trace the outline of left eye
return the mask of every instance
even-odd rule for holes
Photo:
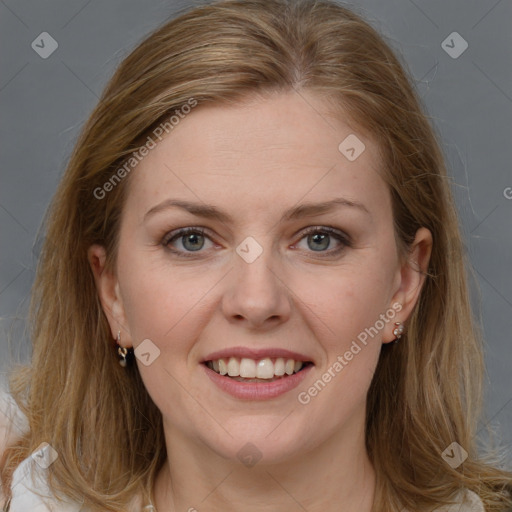
[[[309,247],[315,252],[321,252],[336,253],[341,251],[346,246],[350,245],[348,237],[341,232],[332,228],[326,227],[314,227],[307,230],[301,240],[306,239]],[[341,247],[339,247],[330,251],[325,251],[327,250],[333,237]]]

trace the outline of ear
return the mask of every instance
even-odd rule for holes
[[[105,268],[106,256],[105,247],[95,244],[90,246],[87,253],[89,263],[93,272],[99,298],[104,312],[108,320],[110,327],[113,339],[117,340],[118,332],[121,331],[121,344],[127,348],[131,346],[131,337],[127,325],[124,308],[120,292],[119,283],[115,274]]]
[[[394,318],[393,322],[389,322],[383,335],[382,342],[387,343],[394,341],[397,337],[392,333],[395,328],[394,322],[399,322],[405,324],[418,300],[424,283],[429,264],[432,247],[432,234],[427,228],[423,227],[416,232],[415,239],[411,245],[406,259],[401,265],[397,271],[395,282],[395,292],[390,306],[397,312]]]

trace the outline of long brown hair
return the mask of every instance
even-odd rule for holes
[[[374,511],[425,510],[446,502],[461,488],[471,489],[482,498],[487,511],[501,511],[512,504],[508,496],[512,475],[480,459],[476,447],[476,426],[480,410],[483,364],[481,341],[471,313],[461,238],[442,153],[417,96],[399,60],[372,27],[349,10],[327,0],[229,0],[194,8],[162,26],[143,42],[121,63],[85,126],[47,214],[45,239],[32,294],[30,321],[33,350],[32,363],[11,375],[11,391],[28,419],[30,430],[6,451],[1,464],[1,482],[7,490],[15,467],[42,442],[49,442],[59,455],[49,474],[52,489],[99,511],[120,511],[139,491],[150,488],[166,457],[161,414],[148,395],[135,365],[129,371],[118,366],[108,323],[99,302],[86,250],[94,242],[104,245],[108,253],[107,268],[115,268],[119,224],[130,175],[121,180],[100,200],[94,195],[145,141],[153,128],[193,98],[200,104],[234,102],[257,93],[309,90],[330,101],[334,112],[341,109],[361,131],[378,142],[384,163],[384,177],[391,193],[397,240],[403,256],[419,227],[427,227],[433,235],[433,249],[426,281],[401,343],[391,350],[384,346],[368,396],[366,445],[378,477]],[[454,441],[470,454],[463,464],[454,470],[440,455]]]

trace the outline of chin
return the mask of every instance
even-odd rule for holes
[[[306,440],[311,431],[307,424],[299,425],[293,414],[283,421],[286,415],[266,416],[259,421],[256,416],[246,416],[235,421],[231,421],[223,424],[229,434],[222,430],[219,438],[203,437],[203,441],[211,450],[224,459],[230,460],[248,467],[286,463],[303,457],[305,449],[311,449],[321,443],[319,433],[315,433],[315,439]],[[284,425],[288,420],[290,424]]]

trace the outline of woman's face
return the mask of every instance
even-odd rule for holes
[[[339,435],[362,438],[366,397],[383,343],[394,340],[394,322],[406,320],[418,296],[421,274],[400,263],[395,242],[390,195],[379,173],[382,165],[375,144],[342,121],[328,115],[328,105],[312,92],[280,94],[234,106],[198,106],[134,168],[121,225],[116,274],[97,273],[100,294],[115,337],[120,328],[122,345],[136,348],[136,363],[148,392],[162,413],[167,438],[181,439],[226,458],[262,457],[267,462],[283,461],[335,440]],[[420,230],[411,256],[420,267],[426,265],[428,232]],[[102,264],[102,249],[94,245],[89,252],[93,268]],[[305,368],[290,376],[285,372],[299,368],[301,362]],[[256,371],[262,380],[249,382]],[[184,228],[193,229],[188,235],[178,232]],[[181,202],[185,207],[173,206],[170,201]]]

